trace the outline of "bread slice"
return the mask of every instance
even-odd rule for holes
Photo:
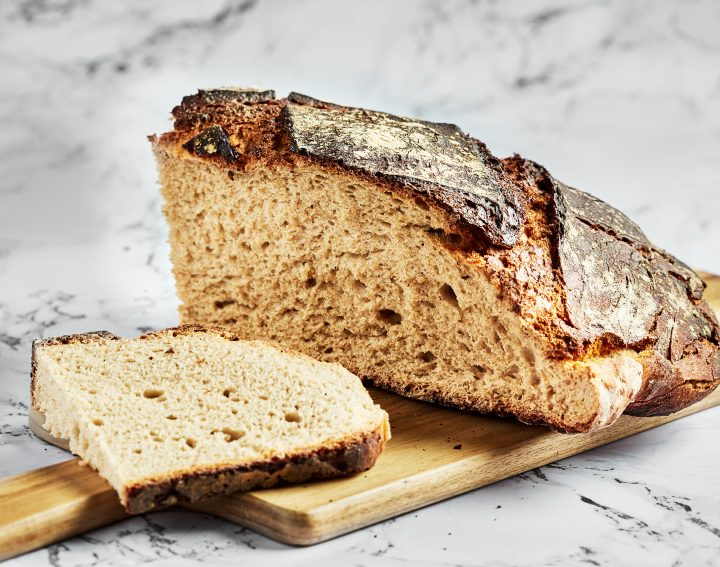
[[[280,481],[295,482],[352,474],[372,467],[390,436],[387,413],[375,405],[359,379],[340,366],[289,353],[259,341],[246,342],[220,330],[186,326],[147,334],[135,339],[124,339],[102,332],[37,341],[33,345],[32,407],[45,415],[45,427],[53,436],[68,439],[71,451],[93,467],[114,487],[127,511],[137,513],[182,501],[194,501],[220,494],[271,486]]]
[[[174,111],[175,130],[151,139],[159,168],[182,322],[223,325],[244,337],[261,337],[344,366],[380,386],[407,396],[471,410],[513,415],[527,423],[543,423],[565,432],[589,432],[613,423],[624,411],[648,416],[673,412],[705,396],[720,383],[718,324],[703,297],[704,284],[692,270],[648,241],[635,224],[609,205],[555,180],[544,168],[519,157],[497,160],[482,143],[462,133],[457,127],[339,106],[294,93],[277,101],[272,92],[221,88],[186,97]]]

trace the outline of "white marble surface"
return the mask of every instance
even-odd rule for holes
[[[459,123],[501,156],[517,151],[546,165],[559,178],[602,197],[634,216],[651,238],[693,266],[720,272],[720,4],[716,1],[637,0],[512,2],[432,1],[203,1],[4,0],[0,5],[0,476],[64,460],[68,455],[34,438],[27,429],[29,351],[32,338],[101,328],[128,335],[178,322],[152,158],[145,135],[168,128],[168,112],[179,99],[199,86],[238,84],[275,88],[281,95],[292,89],[329,100]],[[190,512],[170,512],[138,517],[12,560],[7,565],[187,565],[191,564],[392,565],[720,565],[720,409],[715,409],[311,548],[289,548],[229,523]]]

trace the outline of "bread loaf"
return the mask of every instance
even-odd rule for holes
[[[37,341],[33,346],[32,408],[45,416],[44,426],[51,435],[68,440],[71,451],[92,466],[114,487],[128,512],[137,513],[181,501],[194,501],[220,494],[271,486],[280,481],[295,482],[345,475],[371,468],[389,437],[388,415],[374,404],[358,378],[339,366],[287,353],[259,341],[245,342],[221,330],[188,326],[151,333],[135,339],[122,339],[108,333],[94,333]]]
[[[373,383],[406,396],[470,410],[512,415],[527,423],[543,423],[563,432],[587,432],[612,424],[621,414],[652,415],[671,413],[706,396],[720,381],[717,321],[702,297],[704,284],[692,270],[651,243],[634,223],[613,207],[554,179],[543,167],[517,156],[498,161],[482,143],[462,133],[457,127],[335,105],[294,93],[276,101],[273,91],[218,89],[187,96],[174,111],[174,130],[152,138],[163,193],[182,322],[221,325],[245,337],[261,337],[344,366]]]

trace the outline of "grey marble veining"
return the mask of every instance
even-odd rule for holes
[[[459,124],[501,155],[518,152],[547,166],[559,179],[594,193],[629,213],[656,243],[696,267],[720,273],[720,8],[717,1],[410,1],[346,3],[316,0],[172,1],[10,0],[0,3],[0,476],[8,475],[66,459],[67,454],[32,437],[27,427],[30,345],[33,338],[98,329],[129,335],[177,323],[175,298],[153,162],[145,135],[167,129],[169,109],[197,87],[237,84],[275,88],[281,96],[291,89],[334,101]],[[178,510],[137,517],[11,560],[7,565],[133,565],[248,564],[449,565],[720,565],[720,409],[714,409],[311,548],[290,548],[223,520]]]

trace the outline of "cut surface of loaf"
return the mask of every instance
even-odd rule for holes
[[[70,450],[92,466],[116,489],[124,507],[133,514],[182,501],[194,501],[220,494],[271,486],[279,482],[301,482],[314,478],[329,478],[366,470],[374,464],[390,435],[387,414],[375,405],[359,379],[341,366],[282,351],[261,341],[242,341],[221,330],[187,326],[147,334],[135,339],[124,339],[102,332],[36,341],[33,347],[32,406],[46,417],[44,427],[54,436],[69,440]]]
[[[152,140],[159,169],[182,322],[221,325],[245,337],[261,337],[342,365],[377,385],[410,397],[478,411],[513,415],[527,423],[543,423],[565,432],[588,432],[613,423],[625,410],[641,416],[673,412],[707,395],[720,381],[717,321],[702,297],[704,284],[690,268],[652,245],[634,223],[605,203],[556,181],[543,167],[518,157],[497,161],[483,144],[454,127],[330,104],[295,93],[277,101],[272,92],[222,88],[187,97],[174,111],[175,129]]]

